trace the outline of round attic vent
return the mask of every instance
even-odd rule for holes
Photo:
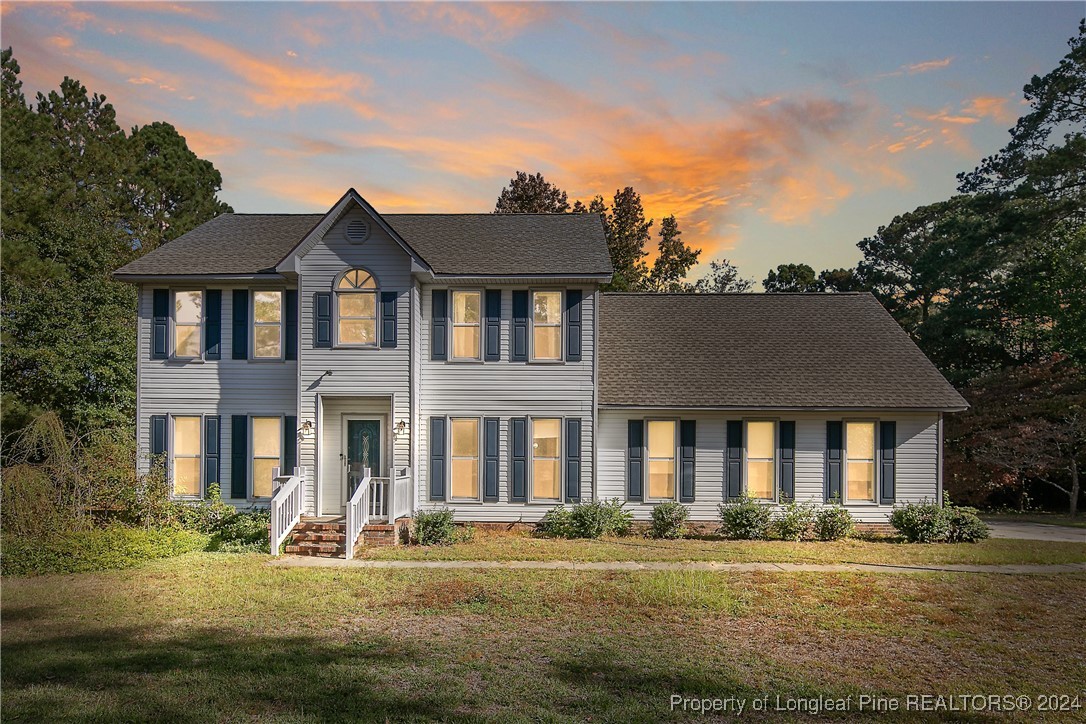
[[[346,229],[346,237],[349,242],[354,243],[361,243],[367,240],[370,234],[370,224],[363,220],[353,220],[348,222]]]

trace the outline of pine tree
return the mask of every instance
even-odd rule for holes
[[[545,180],[541,173],[531,175],[517,170],[515,177],[511,179],[508,185],[501,190],[493,212],[498,214],[521,213],[564,213],[570,210],[567,193]]]
[[[659,251],[647,280],[647,289],[659,292],[676,292],[689,291],[692,286],[684,281],[688,272],[697,262],[701,250],[688,247],[680,238],[682,233],[675,216],[671,215],[661,220],[660,235],[658,246]]]

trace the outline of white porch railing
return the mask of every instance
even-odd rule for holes
[[[273,470],[274,492],[271,500],[269,533],[270,539],[270,554],[278,557],[280,546],[299,521],[304,507],[304,490],[305,468],[295,467],[292,475],[280,475],[280,470],[277,466]]]
[[[369,517],[373,519],[388,520],[389,514],[390,479],[385,477],[372,477],[370,485],[370,496]]]
[[[393,491],[391,496],[392,504],[391,513],[389,517],[390,523],[402,517],[408,517],[411,515],[412,503],[412,477],[408,469],[403,469],[408,471],[409,474],[396,477],[393,482]]]
[[[371,477],[369,468],[365,468],[363,472],[363,478],[358,485],[347,504],[346,521],[345,557],[349,559],[353,558],[354,548],[363,529],[369,523],[371,500]]]

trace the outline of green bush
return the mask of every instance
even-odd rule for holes
[[[23,575],[86,572],[135,567],[148,560],[170,557],[193,551],[203,550],[209,541],[206,535],[177,529],[146,529],[117,526],[112,527],[54,534],[46,537],[5,536],[0,566],[4,575]]]
[[[183,528],[197,532],[211,534],[218,532],[237,512],[234,507],[222,501],[219,484],[210,484],[204,500],[198,502],[176,501],[173,504],[172,518]]]
[[[231,511],[215,525],[214,532],[209,550],[231,553],[269,552],[270,538],[269,530],[270,520],[270,511],[266,509],[254,509],[242,512],[234,512],[230,506],[226,506]]]
[[[447,508],[443,508],[435,510],[417,512],[415,519],[415,536],[418,543],[425,546],[440,545],[447,545],[457,542],[457,535],[453,511]]]
[[[604,501],[590,501],[574,505],[570,514],[571,537],[595,539],[605,536],[624,536],[628,533],[632,525],[633,514],[623,508],[625,504],[616,498]]]
[[[943,509],[946,511],[948,526],[946,541],[952,543],[960,543],[964,542],[973,543],[989,538],[989,527],[978,517],[976,508],[967,507],[949,506]]]
[[[672,501],[653,506],[651,534],[653,538],[668,539],[675,539],[683,537],[687,533],[685,523],[690,515],[687,507],[677,502]]]
[[[561,504],[548,511],[535,527],[535,534],[547,537],[562,538],[573,538],[573,532],[571,511]]]
[[[831,504],[819,509],[815,515],[813,526],[815,537],[822,541],[832,541],[845,539],[852,535],[855,529],[855,522],[848,510],[837,504]]]
[[[727,538],[735,540],[758,540],[765,539],[769,530],[771,511],[770,506],[759,503],[745,495],[736,502],[732,503],[722,503],[718,506],[719,516],[721,523],[719,532]]]
[[[808,501],[801,503],[793,501],[782,508],[772,521],[771,530],[776,536],[784,540],[797,541],[809,536],[816,516],[816,510],[814,504]]]
[[[907,541],[917,543],[929,543],[945,540],[949,530],[949,521],[944,509],[934,502],[925,501],[920,503],[911,503],[895,508],[891,514],[890,523]]]

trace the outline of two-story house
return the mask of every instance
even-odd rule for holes
[[[420,509],[448,506],[462,522],[533,522],[558,503],[619,497],[643,520],[660,501],[677,500],[691,506],[693,519],[712,520],[719,502],[748,495],[773,506],[789,500],[841,501],[863,522],[884,522],[895,502],[940,496],[942,413],[964,409],[965,403],[872,296],[866,294],[698,295],[600,294],[612,273],[603,221],[592,214],[380,214],[352,189],[324,215],[223,214],[120,269],[115,278],[139,285],[137,425],[141,468],[162,459],[176,497],[200,499],[212,483],[235,505],[273,505],[273,533],[284,535],[307,517],[345,518],[352,545],[364,524],[407,518]]]

